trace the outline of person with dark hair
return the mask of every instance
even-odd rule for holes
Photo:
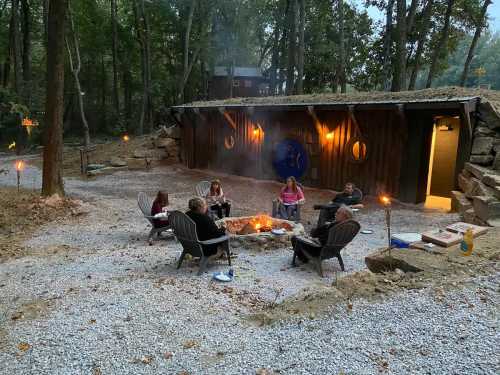
[[[156,197],[153,202],[151,210],[151,217],[161,213],[167,213],[167,206],[169,205],[168,196],[166,192],[159,190]],[[161,228],[169,225],[168,218],[157,218],[153,220],[153,224],[155,228]]]
[[[340,205],[335,214],[335,220],[330,223],[322,225],[312,229],[310,233],[311,237],[319,244],[323,247],[327,243],[330,230],[336,225],[345,221],[353,219],[353,213],[351,209],[344,205]],[[320,255],[321,247],[318,247],[310,245],[306,242],[301,240],[299,237],[293,236],[291,240],[294,249],[298,257],[302,262],[307,263],[308,259],[302,251],[302,249],[306,250],[310,254],[316,257]]]
[[[206,198],[207,203],[211,210],[217,212],[217,216],[221,219],[223,218],[223,211],[224,209],[225,217],[229,217],[231,205],[224,195],[221,185],[220,180],[213,180],[205,198]]]
[[[185,213],[196,223],[196,230],[199,241],[204,241],[220,237],[226,235],[224,227],[219,228],[207,213],[208,207],[204,199],[197,197],[189,200],[189,210]],[[217,243],[213,245],[202,245],[204,254],[212,259],[220,258],[224,253]]]
[[[287,178],[286,185],[281,189],[280,194],[278,198],[279,204],[279,214],[282,219],[289,220],[297,210],[297,206],[305,201],[305,198],[302,189],[298,186],[295,178],[292,176]]]
[[[315,205],[313,209],[320,209],[320,212],[318,220],[317,227],[320,227],[326,223],[333,220],[337,211],[341,205],[345,205],[351,208],[357,209],[365,207],[361,203],[361,199],[362,197],[360,192],[355,186],[352,182],[346,183],[343,192],[333,192],[332,200],[329,204],[325,205]]]

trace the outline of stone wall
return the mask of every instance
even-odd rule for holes
[[[461,191],[452,191],[452,208],[460,213],[465,221],[479,225],[500,226],[500,118],[489,113],[483,115],[480,111],[478,124],[475,128],[470,160],[458,176],[458,184]]]

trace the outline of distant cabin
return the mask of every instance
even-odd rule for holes
[[[208,83],[208,96],[209,100],[213,100],[240,97],[253,97],[268,96],[269,88],[268,80],[264,77],[260,68],[254,67],[234,67],[232,76],[231,73],[231,67],[219,66],[215,66],[212,76]]]

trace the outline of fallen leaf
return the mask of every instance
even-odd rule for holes
[[[25,314],[21,311],[18,311],[13,314],[11,318],[12,320],[16,320],[21,319],[24,315]]]
[[[92,370],[92,375],[102,375],[102,372],[99,367],[94,367]]]
[[[17,347],[18,347],[18,349],[24,352],[28,351],[31,347],[31,345],[25,342],[21,342],[23,343],[19,343]]]
[[[184,370],[181,371],[176,374],[179,375],[190,375],[190,373],[188,371]]]
[[[89,324],[95,324],[96,323],[96,319],[91,319],[90,321],[89,319]]]
[[[183,347],[184,349],[188,349],[193,348],[199,346],[199,343],[195,340],[188,340],[183,343]]]
[[[171,359],[174,355],[174,353],[172,352],[165,352],[164,355],[165,359]]]
[[[148,356],[144,356],[141,358],[141,362],[144,364],[151,364],[153,360],[153,356],[149,355]]]

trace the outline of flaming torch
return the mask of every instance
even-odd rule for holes
[[[130,140],[130,138],[128,134],[124,134],[121,138],[125,147],[125,155],[127,158],[128,154],[128,144]]]
[[[391,201],[389,197],[387,196],[381,196],[380,200],[384,206],[387,230],[388,240],[388,245],[389,257],[391,254]]]
[[[17,185],[18,193],[20,190],[20,181],[21,171],[24,169],[25,165],[24,161],[20,160],[15,162],[15,167],[17,175]]]

